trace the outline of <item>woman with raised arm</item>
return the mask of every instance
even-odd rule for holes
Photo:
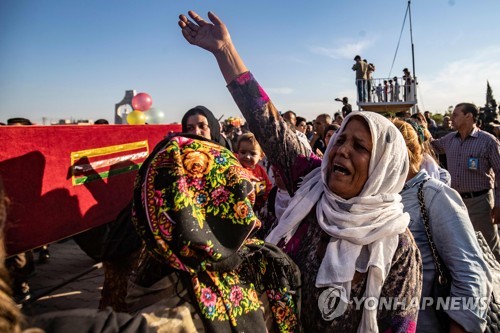
[[[224,23],[212,13],[208,13],[209,23],[191,10],[188,16],[180,15],[179,25],[186,40],[190,43],[209,51],[214,55],[234,99],[273,166],[277,168],[293,198],[279,223],[267,239],[283,248],[295,260],[302,273],[302,295],[301,320],[307,332],[333,331],[352,332],[415,332],[421,288],[421,258],[415,243],[408,229],[409,217],[404,213],[399,193],[403,188],[409,165],[404,139],[391,122],[378,114],[367,112],[352,112],[344,121],[335,138],[330,141],[322,161],[300,143],[295,134],[285,123],[265,92],[248,70],[238,54]],[[304,176],[302,183],[297,191],[299,178]]]

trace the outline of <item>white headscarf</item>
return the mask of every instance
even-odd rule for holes
[[[344,120],[334,139],[330,141],[325,153],[321,168],[315,169],[306,176],[275,229],[269,235],[266,240],[276,245],[283,237],[288,242],[312,207],[316,204],[316,214],[320,227],[331,237],[316,278],[316,287],[341,286],[345,289],[347,300],[350,299],[351,284],[355,271],[368,272],[367,285],[364,296],[379,298],[383,284],[389,272],[394,254],[398,245],[400,233],[404,232],[409,223],[409,215],[404,213],[399,192],[403,189],[409,168],[409,162],[404,138],[394,125],[386,118],[373,112],[351,112]],[[373,146],[370,161],[368,178],[359,196],[346,200],[333,193],[328,187],[327,172],[329,164],[329,153],[346,126],[352,117],[362,117],[367,123],[370,129]],[[378,332],[376,317],[376,309],[370,310],[364,308],[361,322],[357,332]]]
[[[438,180],[441,180],[441,176],[439,168],[439,166],[432,156],[427,153],[423,153],[423,158],[420,170],[425,169],[429,175],[429,176]]]
[[[275,215],[278,222],[285,211],[288,206],[291,199],[291,197],[288,191],[278,188],[276,195],[275,202]]]

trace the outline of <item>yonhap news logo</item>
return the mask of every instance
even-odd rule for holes
[[[346,290],[341,286],[334,286],[326,289],[320,294],[318,301],[318,306],[322,316],[325,321],[330,321],[340,316],[346,311],[348,306],[353,305],[355,310],[360,310],[364,309],[371,310],[397,310],[404,311],[417,308],[420,310],[430,309],[443,310],[474,310],[487,311],[489,304],[489,297],[452,297],[440,298],[426,297],[420,298],[416,297],[410,298],[388,297],[354,297],[349,301],[346,296]]]
[[[346,311],[349,301],[347,300],[345,288],[341,286],[333,286],[323,291],[320,295],[318,299],[318,304],[322,317],[326,321],[330,321],[342,315]]]

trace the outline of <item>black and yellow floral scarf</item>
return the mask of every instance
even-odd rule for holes
[[[261,240],[249,237],[261,226],[252,209],[255,198],[251,175],[242,167],[231,151],[215,143],[196,136],[185,135],[168,138],[159,144],[140,169],[135,185],[134,198],[133,221],[151,253],[171,267],[188,275],[191,289],[207,330],[217,332],[266,332],[266,325],[259,295],[266,293],[274,323],[274,330],[282,332],[296,332],[301,330],[298,315],[298,291],[301,284],[297,266],[278,248]]]

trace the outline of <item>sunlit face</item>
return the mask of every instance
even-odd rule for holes
[[[458,130],[464,127],[467,123],[467,115],[462,111],[462,107],[456,107],[452,113],[451,116],[452,127]]]
[[[313,126],[310,124],[309,123],[306,127],[306,133],[310,133],[313,132]]]
[[[285,115],[285,119],[289,121],[292,125],[296,126],[296,116],[292,113],[288,113]]]
[[[335,132],[335,130],[331,130],[327,131],[327,132],[325,136],[325,141],[326,145],[328,145],[330,140],[334,134]]]
[[[307,126],[305,121],[301,121],[298,125],[297,123],[297,130],[303,133],[306,133]]]
[[[257,163],[259,162],[262,157],[262,151],[257,147],[253,146],[251,142],[247,141],[241,141],[238,148],[238,158],[242,166],[249,168],[254,168]]]
[[[314,127],[316,132],[323,136],[326,126],[328,125],[324,117],[318,116],[314,122]]]
[[[444,117],[443,120],[443,127],[446,128],[451,128],[451,124],[450,119],[449,117]]]
[[[327,172],[327,180],[329,189],[336,194],[345,199],[349,199],[358,195],[362,190],[368,178],[370,160],[373,145],[369,128],[365,121],[359,117],[352,117],[342,132],[337,134],[338,136],[328,157],[329,161]]]
[[[207,118],[204,116],[199,114],[195,114],[188,117],[186,124],[186,132],[190,134],[193,134],[198,135],[204,137],[208,139],[211,139],[211,134],[210,129]]]

